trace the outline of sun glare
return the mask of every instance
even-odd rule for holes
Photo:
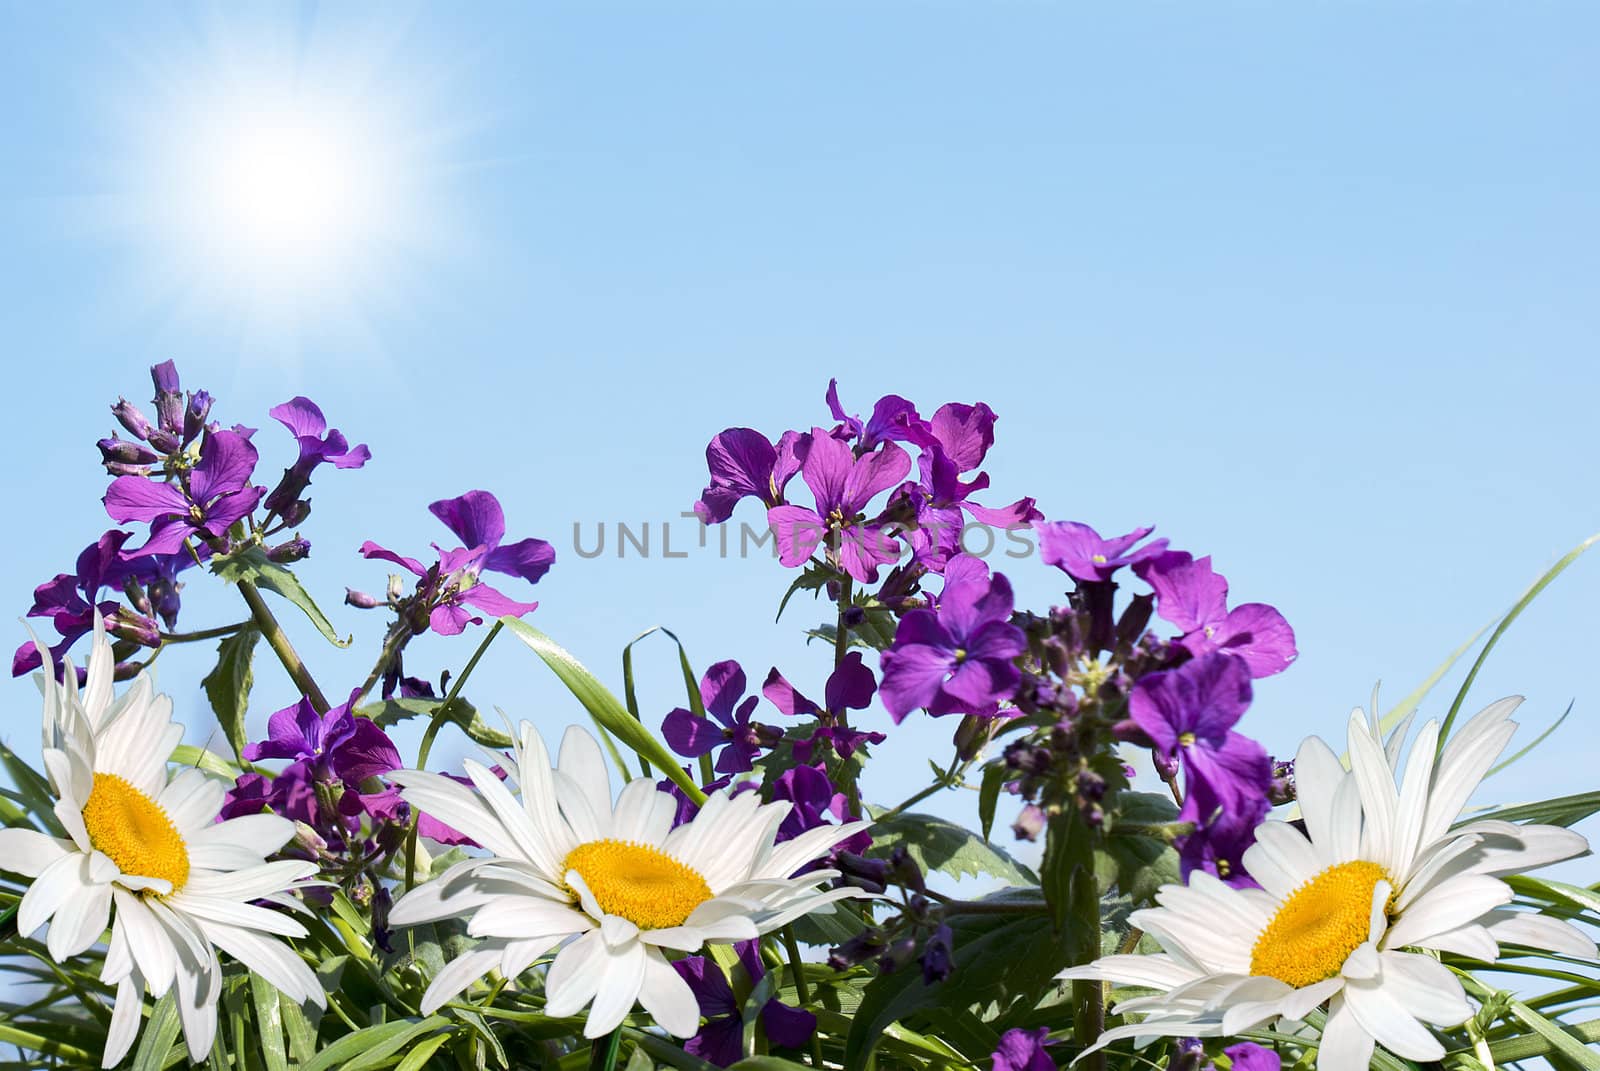
[[[351,10],[321,11],[309,22],[264,9],[215,8],[201,26],[177,26],[136,46],[135,78],[105,94],[112,144],[94,164],[109,190],[97,223],[130,252],[129,296],[140,315],[161,317],[176,331],[220,331],[255,350],[298,352],[312,336],[339,335],[330,345],[381,345],[376,324],[407,313],[436,258],[464,242],[444,184],[453,170],[446,155],[454,131],[471,128],[435,96],[436,87],[453,83],[424,52],[403,48],[408,32]]]

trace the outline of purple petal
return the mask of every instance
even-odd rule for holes
[[[704,523],[711,524],[727,520],[736,504],[745,497],[756,497],[772,505],[780,498],[773,491],[773,474],[778,452],[763,434],[748,428],[730,428],[714,437],[705,450],[711,480],[696,508]]]
[[[495,617],[513,616],[520,617],[536,610],[539,604],[535,602],[522,602],[512,599],[487,584],[480,583],[458,594],[458,598],[460,602],[476,607]],[[474,623],[478,623],[474,617]]]
[[[781,675],[777,668],[773,666],[763,685],[763,694],[782,713],[792,716],[815,716],[821,712],[815,703],[800,693]]]
[[[712,1019],[737,1014],[740,1010],[726,976],[721,967],[709,957],[690,956],[674,962],[673,966],[695,994],[702,1016]]]
[[[176,484],[160,482],[137,476],[118,476],[110,485],[103,499],[107,513],[118,523],[139,522],[150,522],[164,516],[176,513],[187,513],[190,503]]]
[[[887,444],[876,451],[856,459],[846,474],[842,498],[832,505],[842,506],[847,514],[862,513],[874,496],[898,484],[908,474],[912,459],[904,450],[891,444]],[[839,444],[849,454],[848,447]]]
[[[706,711],[723,724],[729,726],[733,725],[733,711],[744,693],[747,685],[745,674],[737,661],[727,660],[710,665],[699,682],[702,703]]]
[[[930,422],[930,431],[945,453],[956,465],[959,472],[967,472],[979,468],[994,440],[995,415],[990,407],[981,402],[975,405],[948,403],[937,410]]]
[[[1026,496],[1007,506],[996,508],[985,507],[971,501],[963,501],[962,506],[979,522],[990,526],[1004,528],[1017,528],[1030,525],[1042,519],[1043,513],[1035,507],[1035,499]]]
[[[249,514],[256,506],[265,492],[265,487],[248,487],[243,490],[222,495],[205,508],[205,530],[213,536],[220,537],[237,521]],[[152,553],[147,546],[140,551],[144,554]]]
[[[269,410],[269,415],[285,426],[297,439],[306,436],[321,438],[327,429],[326,421],[323,413],[315,403],[302,396],[298,396]]]
[[[425,576],[427,571],[416,559],[399,555],[369,540],[362,543],[359,551],[364,558],[386,560],[401,566],[419,577]]]
[[[1218,623],[1226,615],[1227,579],[1213,570],[1210,556],[1191,561],[1186,553],[1169,551],[1145,562],[1139,572],[1156,592],[1156,614],[1185,633],[1205,629]]]
[[[504,537],[504,519],[500,504],[491,493],[481,490],[472,490],[456,498],[437,501],[429,505],[429,511],[444,523],[469,548],[484,546],[496,547]]]
[[[810,445],[801,468],[802,478],[813,494],[819,516],[824,516],[842,508],[846,500],[847,486],[856,465],[854,453],[847,443],[831,437],[820,429],[813,429]],[[857,513],[859,509],[850,509],[850,513]]]
[[[897,724],[907,715],[918,708],[929,706],[940,691],[946,676],[955,666],[954,653],[948,647],[917,644],[901,645],[897,637],[896,645],[882,654],[882,677],[879,692],[880,699]],[[928,611],[913,611],[912,615]]]
[[[720,728],[706,719],[697,716],[687,709],[677,708],[670,712],[663,721],[662,728],[663,737],[668,745],[677,754],[692,758],[706,754],[725,741],[727,737]]]
[[[125,557],[134,558],[174,554],[182,547],[186,539],[198,530],[189,522],[187,516],[170,516],[154,523],[146,543],[136,550],[123,552]]]
[[[806,1045],[815,1032],[817,1024],[816,1017],[808,1011],[789,1006],[774,998],[765,1005],[762,1012],[762,1022],[769,1041],[773,1044],[785,1048],[798,1049]]]
[[[795,431],[786,431],[779,439],[776,445],[776,461],[772,470],[770,503],[776,504],[782,501],[785,488],[795,475],[800,472],[811,441],[810,435]]]
[[[883,527],[868,525],[854,525],[840,533],[839,566],[856,580],[865,583],[876,583],[879,567],[897,562],[902,551],[896,537]]]
[[[828,679],[825,694],[828,711],[838,712],[848,709],[864,709],[870,704],[877,688],[876,680],[871,670],[865,666],[860,651],[850,651]]]
[[[435,607],[430,614],[430,626],[433,631],[441,635],[459,635],[468,624],[482,624],[482,619],[473,615],[455,603],[447,603]]]
[[[949,678],[942,685],[943,692],[960,703],[963,710],[969,713],[980,713],[1013,694],[1020,678],[1020,671],[1010,661],[969,658],[956,666]]]
[[[1252,1042],[1243,1042],[1224,1048],[1224,1053],[1231,1059],[1233,1071],[1281,1071],[1281,1057],[1274,1051]]]
[[[404,763],[398,751],[386,734],[377,724],[365,717],[354,717],[354,732],[338,748],[335,755],[335,770],[347,785],[356,786],[370,777],[376,777],[402,767]]]
[[[805,564],[824,542],[828,530],[817,512],[802,507],[785,505],[770,509],[767,515],[770,528],[774,535],[780,562],[785,567],[794,568]]]
[[[204,504],[219,495],[240,491],[247,486],[258,458],[258,453],[246,436],[233,431],[218,430],[207,432],[201,446],[199,461],[191,472],[189,488],[194,501]]]
[[[498,547],[489,553],[484,560],[485,569],[523,578],[531,583],[537,582],[552,566],[555,560],[554,548],[547,542],[536,538],[528,538],[518,542]]]
[[[1215,649],[1227,652],[1241,659],[1248,668],[1251,678],[1261,678],[1281,672],[1297,657],[1294,632],[1288,623],[1276,609],[1266,604],[1250,603],[1234,608],[1215,628],[1208,640]]]

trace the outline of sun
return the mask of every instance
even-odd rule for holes
[[[93,162],[100,199],[98,236],[125,253],[125,291],[119,296],[131,315],[176,335],[237,341],[240,360],[301,363],[306,352],[360,349],[383,361],[382,336],[398,316],[414,315],[443,260],[460,261],[469,236],[452,181],[462,172],[460,131],[476,131],[475,104],[444,93],[463,82],[420,32],[398,30],[354,10],[302,17],[284,8],[216,7],[197,25],[168,25],[128,45],[137,62],[111,75],[101,95],[108,150]]]

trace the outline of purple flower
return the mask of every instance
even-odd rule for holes
[[[768,520],[775,537],[781,563],[790,568],[804,565],[818,548],[825,544],[836,553],[840,568],[860,582],[875,582],[879,566],[896,561],[901,548],[882,522],[869,520],[864,513],[873,497],[895,485],[910,469],[909,455],[890,443],[857,458],[849,445],[815,428],[805,448],[800,473],[815,497],[816,509],[784,504],[768,510]]]
[[[666,716],[662,728],[666,742],[678,755],[697,757],[722,747],[714,768],[726,774],[749,771],[763,750],[772,746],[782,734],[763,731],[764,727],[749,720],[760,699],[754,693],[745,699],[746,677],[737,661],[727,660],[710,666],[700,681],[701,698],[707,717],[699,717],[687,709],[677,707]]]
[[[1010,622],[1014,599],[1009,581],[1001,573],[990,577],[988,566],[974,556],[960,555],[950,561],[937,610],[919,609],[909,612],[900,620],[892,646],[882,655],[881,701],[897,723],[917,707],[927,708],[933,716],[955,713],[992,715],[1000,701],[1011,696],[1021,677],[1014,659],[1027,648],[1023,631]]]
[[[1130,550],[1154,529],[1147,526],[1121,536],[1104,539],[1090,526],[1077,522],[1056,521],[1036,524],[1042,561],[1061,568],[1076,580],[1086,582],[1107,581],[1120,568],[1136,564],[1163,551],[1168,540],[1158,539],[1136,550]]]
[[[487,491],[472,490],[456,498],[434,502],[428,507],[466,546],[448,551],[439,548],[439,562],[428,569],[412,558],[401,556],[371,541],[363,542],[359,552],[368,559],[377,558],[397,563],[421,579],[419,590],[429,608],[429,626],[441,635],[457,635],[468,625],[483,622],[463,607],[471,605],[495,617],[506,615],[522,616],[535,610],[538,604],[515,601],[479,579],[482,572],[491,571],[536,582],[549,570],[555,559],[554,549],[544,540],[529,538],[503,546],[504,516],[497,499]]]
[[[295,436],[300,455],[265,500],[265,507],[271,514],[286,515],[308,486],[313,472],[320,464],[329,463],[341,469],[362,467],[370,458],[370,450],[364,444],[351,448],[342,433],[336,429],[328,429],[324,414],[314,402],[301,395],[272,409],[268,412]]]
[[[673,966],[694,992],[705,1023],[696,1035],[685,1043],[684,1051],[723,1068],[742,1058],[743,1023],[740,1005],[721,967],[709,957],[693,956],[674,961]],[[804,1046],[816,1030],[816,1018],[810,1012],[787,1005],[773,998],[761,1010],[762,1027],[769,1042],[776,1047],[795,1049]],[[747,941],[736,944],[739,961],[753,987],[761,982],[765,974],[758,950],[759,942]]]
[[[915,525],[908,537],[918,561],[934,572],[941,571],[951,557],[960,552],[965,511],[980,523],[1003,528],[1014,528],[1038,522],[1043,516],[1031,498],[1023,498],[1003,508],[989,508],[972,501],[969,496],[988,487],[989,477],[982,472],[966,483],[960,479],[960,463],[936,440],[919,455],[919,481],[902,484],[895,492],[895,501],[907,503],[914,512]],[[955,445],[959,450],[964,445],[956,441]]]
[[[896,395],[886,395],[875,403],[871,417],[864,422],[859,416],[850,416],[845,413],[838,397],[836,379],[831,379],[824,398],[834,419],[841,423],[833,437],[856,441],[858,451],[867,453],[883,442],[911,440],[925,425],[920,419],[913,403]]]
[[[147,556],[128,560],[119,553],[130,533],[111,529],[78,555],[73,574],[60,574],[36,588],[28,617],[49,618],[61,640],[50,648],[52,664],[59,666],[65,653],[78,639],[92,631],[94,613],[97,608],[106,620],[107,630],[119,638],[156,647],[161,635],[152,615],[158,615],[171,627],[175,624],[179,608],[177,573],[194,563],[187,554]],[[13,659],[13,676],[38,668],[43,662],[32,640],[18,648]],[[104,589],[121,592],[127,590],[136,596],[133,609],[112,600],[99,600]],[[202,558],[210,552],[202,549]]]
[[[817,718],[820,724],[809,738],[795,741],[794,752],[799,763],[811,763],[815,749],[820,743],[830,746],[840,759],[849,759],[857,747],[881,743],[885,738],[883,733],[855,730],[847,724],[847,711],[868,708],[878,687],[870,668],[865,667],[860,651],[850,651],[830,676],[825,687],[825,706],[820,706],[803,695],[780,674],[776,667],[772,668],[763,685],[763,694],[785,715]]]
[[[125,552],[129,557],[177,553],[191,534],[204,541],[222,538],[234,523],[252,512],[264,492],[262,488],[248,485],[259,455],[246,435],[236,431],[207,430],[196,465],[182,480],[162,482],[131,475],[120,476],[112,482],[103,500],[108,514],[119,523],[149,522],[151,526],[148,542],[135,551]]]
[[[791,810],[780,825],[776,841],[783,842],[825,824],[854,820],[847,796],[836,788],[822,765],[796,765],[786,770],[773,781],[771,791],[772,801],[782,800],[791,803]],[[870,834],[863,831],[838,844],[830,853],[830,858],[841,852],[863,853],[871,844]]]
[[[1274,1051],[1252,1042],[1241,1042],[1223,1050],[1232,1062],[1232,1071],[1281,1071],[1281,1057]]]
[[[1050,1030],[1047,1026],[1030,1030],[1016,1028],[1008,1030],[1001,1036],[996,1050],[992,1055],[992,1071],[1056,1071],[1056,1063],[1045,1051]]]
[[[1258,887],[1243,863],[1244,852],[1255,842],[1255,831],[1270,810],[1270,801],[1264,796],[1247,796],[1229,803],[1218,796],[1205,781],[1191,781],[1177,821],[1194,823],[1195,831],[1177,841],[1181,877],[1185,882],[1195,870],[1203,870],[1236,887]]]
[[[1253,678],[1269,676],[1284,670],[1297,655],[1293,630],[1277,610],[1260,602],[1241,605],[1231,610],[1227,609],[1228,581],[1213,570],[1210,556],[1194,559],[1185,552],[1169,551],[1136,564],[1136,571],[1156,590],[1156,614],[1182,631],[1179,643],[1196,656],[1220,649],[1243,659]]]
[[[706,525],[726,522],[739,501],[746,497],[755,497],[771,508],[782,504],[784,488],[799,470],[800,460],[798,453],[809,438],[796,432],[786,432],[775,445],[760,433],[748,428],[730,428],[715,436],[705,450],[711,480],[693,509]]]

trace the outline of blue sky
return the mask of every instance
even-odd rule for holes
[[[354,554],[365,537],[417,553],[440,534],[424,505],[478,485],[503,498],[513,536],[542,535],[559,550],[534,620],[615,684],[621,644],[654,623],[676,629],[699,664],[728,657],[820,687],[826,655],[801,643],[804,605],[771,624],[787,575],[772,561],[576,556],[573,524],[676,521],[704,483],[704,442],[729,424],[776,431],[822,421],[829,376],[856,410],[892,390],[930,410],[946,400],[987,401],[1002,417],[988,467],[1000,500],[1034,494],[1048,515],[1118,531],[1146,523],[1230,576],[1235,600],[1275,603],[1299,632],[1300,662],[1261,686],[1244,726],[1281,753],[1307,732],[1334,734],[1380,678],[1395,699],[1600,521],[1590,448],[1600,332],[1600,150],[1592,137],[1599,14],[1587,4],[1108,5],[889,3],[780,5],[167,6],[7,6],[0,14],[0,215],[13,512],[0,559],[0,596],[21,615],[32,591],[106,527],[93,439],[110,432],[109,401],[148,398],[147,365],[167,357],[218,397],[223,420],[261,424],[270,405],[304,392],[375,456],[367,470],[318,478],[305,574],[339,625],[373,650],[382,621],[337,605],[343,585],[381,589],[384,571]],[[363,230],[310,262],[254,257],[226,212],[199,229],[217,261],[197,254],[185,166],[208,138],[249,125],[252,94],[355,122]],[[1526,693],[1530,732],[1576,702],[1554,744],[1504,775],[1494,796],[1514,799],[1592,788],[1600,691],[1591,675],[1597,562],[1581,561],[1525,616],[1480,681],[1478,699]],[[508,645],[485,661],[474,696],[555,729],[579,713],[529,655]],[[870,792],[897,801],[954,726],[916,719],[899,728]],[[290,622],[330,693],[365,674],[367,655],[342,655]],[[204,650],[163,658],[162,681],[198,720]],[[1008,565],[1023,604],[1044,606],[1063,586],[1051,569],[1024,561]],[[644,673],[645,705],[661,715],[678,701],[668,649]],[[187,627],[235,619],[227,594],[190,588]],[[471,642],[419,641],[412,669],[460,667]],[[253,725],[288,697],[286,681],[263,665]],[[31,685],[11,683],[13,739],[31,741]],[[264,429],[263,473],[286,463],[287,435]],[[938,806],[970,820],[972,800],[952,794]]]

